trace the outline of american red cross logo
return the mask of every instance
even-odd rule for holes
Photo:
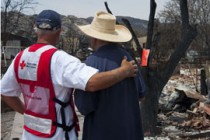
[[[24,68],[26,65],[24,61],[24,59],[20,64],[21,69],[25,69]]]

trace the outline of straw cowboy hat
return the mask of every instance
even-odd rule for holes
[[[116,17],[113,15],[106,12],[100,11],[101,12],[97,12],[91,24],[87,25],[79,26],[77,25],[78,28],[87,35],[91,37],[106,41],[113,42],[129,42],[127,41],[131,40],[132,36],[129,30],[124,26],[120,25],[116,25]]]

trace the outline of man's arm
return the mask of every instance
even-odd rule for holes
[[[21,114],[23,114],[24,110],[24,105],[22,101],[21,101],[19,97],[13,97],[1,95],[2,100],[13,109]]]
[[[122,60],[121,67],[118,68],[107,72],[101,72],[94,75],[88,80],[85,90],[91,92],[92,92],[103,89],[107,88],[121,81],[126,78],[130,77],[134,77],[136,75],[137,71],[137,67],[133,61],[128,62],[126,58],[125,58]]]

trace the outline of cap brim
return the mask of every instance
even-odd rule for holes
[[[129,30],[123,26],[121,25],[115,25],[115,32],[111,34],[112,33],[105,33],[97,31],[93,29],[92,29],[90,25],[81,25],[83,26],[76,25],[82,32],[88,36],[102,40],[112,42],[127,42],[131,40],[132,36]]]

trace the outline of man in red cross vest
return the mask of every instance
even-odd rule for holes
[[[109,87],[126,78],[135,76],[137,70],[133,61],[128,62],[126,58],[122,60],[121,67],[107,72],[101,72],[99,73],[97,69],[87,66],[78,59],[61,50],[58,50],[55,46],[58,42],[61,31],[61,17],[57,12],[50,10],[43,10],[37,17],[35,23],[35,28],[38,38],[36,43],[25,49],[17,55],[2,79],[1,88],[1,93],[3,101],[4,101],[16,111],[24,115],[24,128],[22,136],[23,140],[77,140],[77,135],[76,131],[79,129],[76,115],[74,110],[74,106],[72,98],[72,92],[74,88],[92,92]],[[19,97],[22,92],[24,103],[20,99]]]

